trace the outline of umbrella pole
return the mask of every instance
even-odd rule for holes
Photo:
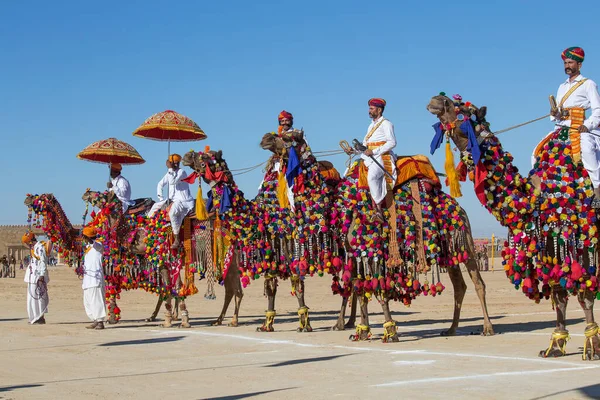
[[[168,141],[168,155],[167,159],[169,157],[171,153],[170,150],[170,138]]]

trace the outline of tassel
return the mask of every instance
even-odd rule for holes
[[[455,168],[454,161],[454,156],[452,151],[450,142],[448,140],[446,146],[446,153],[445,170],[447,177],[450,189],[450,195],[454,198],[458,198],[462,196],[458,174]]]
[[[289,209],[290,205],[287,193],[287,181],[285,173],[280,170],[278,177],[277,197],[279,201],[280,208],[285,209]]]
[[[206,220],[208,219],[208,215],[203,197],[203,194],[201,184],[199,184],[198,187],[196,202],[196,206],[195,211],[196,215],[196,219],[201,220]]]

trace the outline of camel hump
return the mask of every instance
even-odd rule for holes
[[[401,185],[412,179],[428,179],[434,182],[434,184],[442,186],[434,167],[428,157],[424,155],[412,155],[410,156],[398,156],[396,161],[397,175],[396,185]]]
[[[338,182],[341,178],[339,173],[331,162],[324,160],[320,161],[318,161],[318,164],[321,175],[323,176],[326,181],[333,181]]]

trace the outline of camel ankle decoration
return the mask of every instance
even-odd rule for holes
[[[370,339],[371,335],[368,314],[368,301],[375,296],[382,306],[385,319],[383,341],[399,341],[395,324],[389,306],[390,300],[400,301],[407,306],[420,294],[435,296],[442,293],[444,288],[439,278],[440,268],[447,268],[454,288],[454,315],[451,327],[441,335],[455,335],[459,323],[461,306],[467,288],[458,264],[464,263],[473,281],[482,307],[484,319],[482,335],[493,335],[493,328],[488,315],[485,299],[485,286],[477,267],[474,244],[467,215],[453,199],[443,192],[436,173],[424,155],[400,158],[397,163],[399,176],[388,196],[388,208],[385,212],[386,223],[382,225],[373,220],[373,209],[365,172],[361,161],[353,164],[338,187],[331,223],[341,240],[345,242],[346,262],[337,272],[331,289],[344,297],[340,317],[333,329],[344,329],[344,312],[348,296],[353,295],[352,322],[354,318],[356,298],[360,300],[361,322],[356,328],[356,333],[349,338],[354,341]]]
[[[538,354],[542,357],[564,357],[569,334],[566,328],[566,308],[569,294],[576,295],[585,315],[586,323],[583,360],[600,360],[600,342],[599,329],[593,315],[593,304],[598,294],[598,235],[595,212],[591,205],[593,191],[591,182],[580,158],[579,147],[576,122],[571,128],[558,128],[548,135],[536,148],[536,162],[529,176],[521,175],[513,163],[513,156],[504,150],[498,138],[490,132],[486,118],[486,107],[478,108],[469,103],[463,103],[458,96],[454,102],[442,93],[430,100],[427,109],[440,120],[434,125],[436,135],[432,144],[432,152],[442,142],[444,135],[455,143],[461,153],[462,169],[467,169],[480,202],[504,226],[508,227],[508,239],[502,252],[504,268],[512,284],[529,298],[537,302],[551,297],[557,312],[557,326],[552,334],[549,347]]]

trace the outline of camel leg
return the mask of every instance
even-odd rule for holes
[[[234,293],[226,281],[225,284],[225,294],[223,306],[222,310],[219,316],[216,321],[215,321],[210,325],[214,326],[217,326],[222,325],[222,322],[225,316],[227,310],[232,299],[234,295]]]
[[[352,293],[351,300],[351,313],[348,322],[344,325],[345,329],[350,329],[355,328],[356,322],[358,299],[356,295]]]
[[[361,324],[357,325],[355,334],[350,336],[350,341],[355,341],[370,340],[371,336],[368,313],[368,302],[369,300],[364,294],[359,297],[360,302],[361,318]]]
[[[383,343],[392,342],[398,342],[399,340],[397,332],[396,323],[393,319],[390,311],[389,304],[389,299],[385,297],[380,299],[385,319],[385,322],[383,326],[384,330],[384,335],[382,339]]]
[[[308,313],[309,308],[306,306],[304,297],[305,287],[305,281],[298,278],[292,278],[291,282],[293,291],[294,291],[298,301],[299,307],[298,311],[299,319],[299,326],[297,329],[298,332],[312,332],[312,328],[310,324],[309,311]]]
[[[189,322],[189,316],[184,298],[179,301],[176,298],[176,306],[174,307],[177,307],[177,303],[179,302],[179,307],[181,311],[181,321],[180,328],[190,328],[191,326]]]
[[[586,328],[584,332],[585,339],[582,356],[583,360],[600,360],[600,342],[599,327],[597,323],[594,321],[593,308],[595,298],[595,294],[586,290],[585,292],[579,293],[578,298],[580,304],[584,311],[586,322]]]
[[[175,303],[174,307],[172,311],[172,320],[174,321],[178,321],[179,319],[179,312],[180,298],[175,298]]]
[[[544,358],[557,357],[561,357],[566,355],[566,343],[569,338],[568,332],[566,329],[566,312],[568,300],[568,294],[564,288],[559,285],[552,288],[552,299],[555,305],[557,315],[556,328],[552,334],[550,344],[548,348],[539,352],[539,356]]]
[[[442,336],[453,336],[456,334],[456,330],[459,324],[460,315],[462,304],[466,291],[467,287],[459,267],[448,267],[448,273],[453,287],[454,293],[454,310],[453,321],[451,326],[448,330],[440,332]]]
[[[489,318],[486,301],[486,287],[479,270],[474,260],[469,259],[465,265],[469,273],[473,283],[482,308],[484,320],[482,335],[485,336],[489,336],[494,335],[493,326]],[[455,311],[455,319],[453,322],[457,327],[459,322]],[[456,269],[460,272],[458,266]]]
[[[231,321],[227,326],[236,327],[239,325],[238,319],[239,317],[239,312],[241,304],[242,299],[244,295],[243,290],[239,276],[239,272],[238,274],[232,276],[232,281],[234,281],[234,285],[235,307],[234,314]]]
[[[172,296],[168,296],[165,300],[165,315],[164,321],[162,326],[166,328],[168,328],[172,326],[172,303],[171,305],[172,300]]]
[[[159,295],[158,300],[155,309],[153,312],[150,317],[145,319],[145,322],[152,322],[156,320],[156,317],[161,308],[163,301]]]
[[[112,295],[111,294],[108,307],[109,311],[109,315],[108,322],[110,324],[114,324],[118,323],[118,319],[116,315],[115,310],[117,308],[116,297]]]
[[[277,280],[274,276],[273,278],[265,278],[264,288],[265,294],[268,299],[268,309],[266,312],[266,318],[264,323],[261,327],[257,328],[257,332],[273,332],[274,319],[276,315],[275,304],[275,300],[277,289]]]
[[[330,329],[333,330],[344,330],[345,328],[344,324],[345,320],[345,314],[347,306],[348,301],[348,297],[342,297],[342,302],[340,311],[336,324]]]

